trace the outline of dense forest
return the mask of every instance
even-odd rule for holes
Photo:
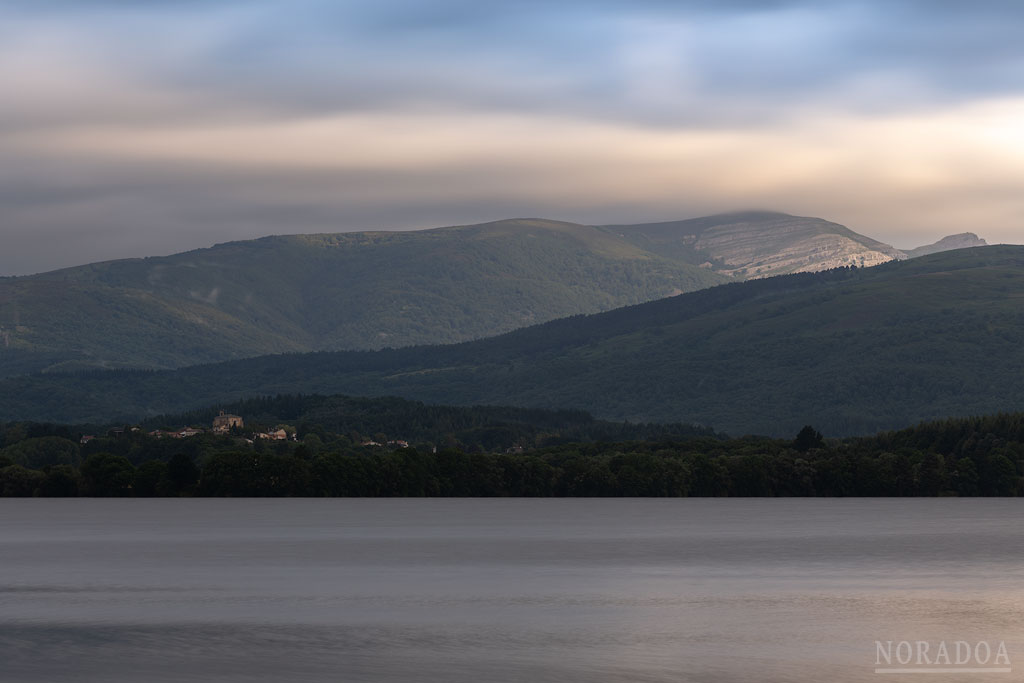
[[[1024,496],[1024,413],[931,422],[913,428],[856,439],[826,439],[810,425],[788,440],[759,437],[729,438],[684,426],[612,425],[578,414],[536,413],[504,414],[472,413],[473,409],[441,409],[403,401],[387,407],[340,397],[282,397],[241,404],[270,421],[223,434],[204,433],[186,439],[159,438],[146,431],[151,425],[128,426],[84,441],[80,428],[50,424],[0,423],[0,496],[489,496]],[[284,413],[298,418],[288,429],[293,438],[277,441],[248,439],[253,429],[272,428]],[[350,427],[357,423],[368,429],[391,427],[392,432],[361,432]],[[419,427],[404,422],[421,407]],[[342,418],[347,402],[354,407],[352,420]],[[202,410],[189,417],[206,419],[215,413]],[[317,413],[335,417],[314,422]],[[411,435],[436,438],[405,441]],[[618,434],[630,439],[605,440]]]
[[[77,374],[52,373],[0,380],[0,419],[64,422],[127,421],[255,396],[282,393],[396,395],[432,403],[584,409],[597,417],[616,421],[700,423],[728,433],[790,436],[808,422],[831,436],[865,435],[937,419],[1024,409],[1024,386],[1016,379],[1024,358],[1024,314],[1019,303],[1024,295],[1024,246],[960,250],[867,268],[849,268],[729,284],[596,315],[568,318],[470,343],[376,351],[277,355],[167,371],[99,371]]]

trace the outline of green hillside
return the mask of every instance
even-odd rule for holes
[[[791,272],[821,270],[842,265],[871,265],[901,257],[902,253],[826,220],[750,211],[661,224],[595,227],[548,220],[528,219],[419,231],[280,236],[226,244],[166,257],[112,261],[20,278],[0,278],[0,378],[33,372],[90,368],[171,368],[272,353],[379,348],[451,343],[482,338],[562,317],[605,311],[731,281]]]
[[[601,419],[701,423],[732,434],[754,433],[791,435],[808,422],[830,436],[868,433],[937,418],[1024,409],[1024,385],[1018,380],[1024,357],[1024,247],[999,246],[947,252],[872,268],[800,274],[731,284],[595,315],[571,317],[480,341],[447,346],[364,352],[322,353],[272,356],[167,372],[104,372],[9,379],[0,384],[0,417],[80,422],[172,412],[262,394],[309,392],[401,396],[435,403],[508,405],[588,410]]]
[[[544,220],[520,220],[414,232],[356,233],[275,237],[228,244],[167,257],[113,261],[20,278],[0,278],[0,377],[41,370],[126,367],[167,368],[278,352],[394,347],[455,342],[488,336],[568,315],[601,311],[714,285],[729,279],[703,268],[646,251],[596,228]]]

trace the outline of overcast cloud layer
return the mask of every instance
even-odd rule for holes
[[[953,232],[974,231],[994,242],[1024,242],[1024,2],[839,2],[463,1],[349,3],[325,0],[136,2],[105,0],[9,2],[0,4],[0,274],[21,274],[103,259],[166,253],[273,233],[421,228],[529,215],[592,223],[673,219],[744,208],[765,208],[827,218],[901,247],[917,246]]]

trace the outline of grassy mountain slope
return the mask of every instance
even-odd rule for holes
[[[226,244],[167,257],[113,261],[26,277],[0,279],[0,377],[40,370],[127,366],[165,368],[278,352],[393,347],[474,339],[573,314],[600,311],[706,287],[728,280],[725,276],[646,251],[596,228],[544,220],[520,220],[414,232],[356,233],[275,237]]]
[[[19,378],[0,382],[0,418],[48,419],[69,422],[101,421],[122,415],[158,414],[261,394],[297,392],[397,395],[436,403],[491,404],[584,409],[599,417],[619,420],[704,423],[727,432],[790,435],[809,422],[829,435],[863,434],[942,417],[1024,409],[1024,385],[1018,380],[1024,354],[1024,247],[986,247],[947,252],[872,268],[800,274],[727,285],[595,315],[563,319],[486,340],[441,347],[274,356],[159,373],[115,372]]]

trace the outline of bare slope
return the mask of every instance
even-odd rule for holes
[[[641,247],[700,264],[737,279],[746,279],[801,272],[811,272],[852,265],[863,267],[905,258],[904,254],[895,248],[854,232],[844,226],[823,219],[768,212],[741,212],[681,221],[633,225],[603,226],[608,230]]]

